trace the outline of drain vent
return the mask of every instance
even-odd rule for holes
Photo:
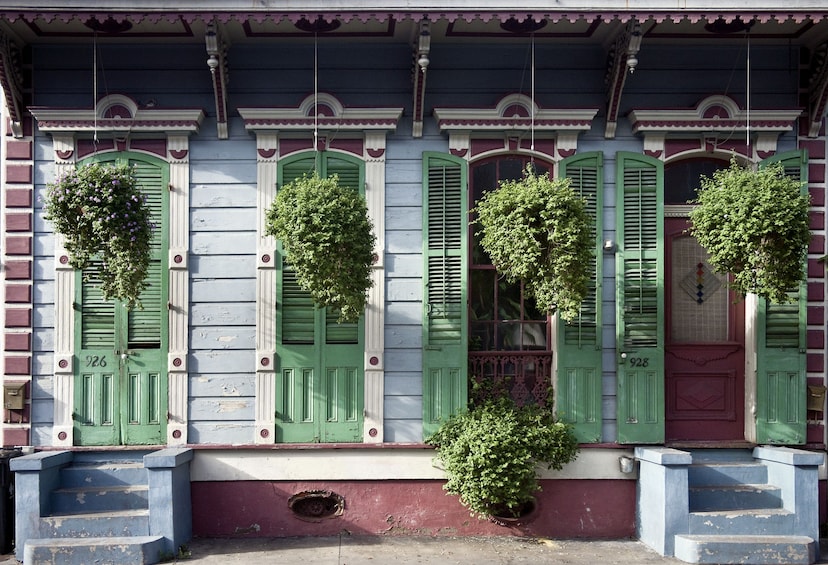
[[[339,516],[344,512],[344,497],[330,491],[305,491],[289,497],[288,504],[290,509],[296,517],[303,520],[315,522],[324,519]]]

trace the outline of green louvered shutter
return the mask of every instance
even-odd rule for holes
[[[758,302],[757,323],[757,419],[756,424],[757,442],[776,444],[802,444],[806,442],[807,394],[806,365],[806,311],[807,289],[804,281],[797,288],[790,291],[793,303],[777,304],[760,298]],[[803,181],[802,192],[807,193],[807,153],[803,150],[795,150],[766,159],[759,166],[779,162],[783,164],[786,175]]]
[[[126,152],[90,159],[91,162],[127,161],[134,169],[135,177],[150,210],[155,229],[151,245],[151,255],[145,289],[140,296],[142,307],[129,310],[117,302],[104,300],[99,289],[99,279],[94,268],[87,269],[76,277],[76,375],[74,395],[75,427],[74,438],[77,445],[136,445],[163,444],[166,440],[167,401],[168,391],[166,370],[168,341],[167,307],[168,285],[167,269],[168,229],[168,165],[158,159]]]
[[[622,152],[617,155],[616,193],[617,197],[617,252],[616,257],[617,351],[618,355],[617,386],[617,434],[619,443],[662,443],[664,439],[664,309],[663,222],[663,165],[661,161],[642,155]]]
[[[449,155],[428,152],[423,154],[423,207],[424,271],[423,364],[423,432],[425,437],[436,431],[441,421],[466,406],[468,397],[467,382],[468,323],[466,277],[467,269],[467,166],[465,161]]]
[[[328,308],[317,308],[306,290],[301,289],[291,266],[286,262],[279,247],[279,281],[277,291],[276,331],[278,364],[276,384],[277,404],[277,442],[358,442],[362,440],[363,405],[364,401],[363,320],[356,323],[337,323],[338,312]],[[364,168],[361,161],[353,157],[324,152],[316,154],[306,154],[284,160],[278,167],[281,186],[316,169],[322,177],[338,174],[340,184],[364,195]]]
[[[574,321],[567,323],[558,317],[557,347],[555,352],[557,369],[556,386],[556,412],[561,419],[573,424],[577,438],[582,443],[601,442],[602,412],[602,369],[601,316],[602,238],[601,222],[603,210],[603,155],[600,151],[566,158],[560,163],[560,176],[570,179],[572,187],[586,200],[588,213],[592,219],[595,232],[595,260],[589,267],[589,287],[579,315]]]

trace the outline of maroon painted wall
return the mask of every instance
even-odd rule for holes
[[[344,529],[354,535],[483,535],[532,536],[556,538],[628,538],[635,536],[635,480],[542,480],[543,490],[537,494],[537,509],[524,525],[502,526],[470,516],[458,499],[442,490],[443,481],[408,481],[271,482],[267,481],[192,482],[193,532],[195,537],[273,537],[337,535]],[[310,522],[296,517],[288,508],[288,499],[295,494],[313,490],[331,490],[345,499],[345,509],[341,516]]]

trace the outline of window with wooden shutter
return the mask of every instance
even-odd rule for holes
[[[588,213],[592,219],[595,232],[595,261],[588,266],[589,274],[588,292],[582,304],[580,313],[576,319],[568,323],[558,318],[556,357],[556,412],[562,420],[573,424],[579,443],[601,442],[602,412],[601,290],[602,262],[603,166],[603,155],[600,151],[566,158],[560,163],[560,175],[570,179],[571,185],[586,201]]]
[[[661,161],[641,154],[617,153],[616,195],[617,199],[616,305],[617,309],[617,438],[619,443],[662,443],[664,438],[664,301],[663,204],[663,165]]]
[[[807,288],[804,280],[798,287],[789,291],[792,302],[777,304],[762,298],[758,299],[757,325],[757,392],[756,441],[762,443],[802,445],[806,441],[807,395],[806,362],[806,312]],[[808,170],[807,151],[796,150],[774,156],[763,161],[760,166],[778,162],[783,164],[785,174],[802,181],[802,192],[807,193]]]
[[[465,161],[446,154],[423,153],[423,183],[424,279],[423,424],[425,437],[436,430],[442,420],[466,406],[468,395],[467,386],[467,306],[465,280],[467,265],[467,167]]]
[[[330,308],[318,308],[307,291],[302,289],[280,246],[277,245],[278,259],[276,327],[277,369],[276,374],[277,442],[360,442],[362,438],[364,380],[363,339],[363,320],[356,323],[338,323],[338,312]],[[348,187],[364,195],[364,166],[361,160],[350,156],[327,152],[302,154],[284,159],[279,165],[279,184],[284,185],[299,177],[317,171],[321,178],[338,174],[340,186]]]
[[[165,443],[168,386],[166,372],[168,340],[168,275],[167,271],[169,176],[167,164],[159,159],[128,152],[93,157],[90,162],[108,162],[125,161],[132,165],[137,182],[149,208],[155,229],[151,243],[151,254],[145,290],[140,294],[141,308],[127,309],[121,302],[104,300],[100,292],[98,275],[94,265],[77,274],[76,283],[75,349],[76,355],[75,365],[74,410],[76,414],[74,440],[77,445],[141,445]]]

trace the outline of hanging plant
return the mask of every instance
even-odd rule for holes
[[[578,315],[581,304],[587,292],[588,274],[587,266],[593,261],[593,227],[584,201],[569,185],[569,179],[550,179],[547,174],[538,175],[528,166],[521,180],[501,181],[498,189],[488,192],[479,200],[475,209],[477,216],[476,222],[480,227],[481,245],[491,259],[494,266],[511,283],[523,281],[528,292],[533,295],[540,310],[550,312],[558,311],[564,320],[571,321]]]
[[[809,219],[810,196],[801,192],[802,182],[785,174],[782,164],[778,163],[756,170],[739,166],[734,159],[728,168],[715,171],[711,177],[702,177],[695,208],[689,213],[692,224],[691,232],[710,254],[709,262],[716,272],[732,274],[731,287],[743,296],[751,293],[778,303],[791,301],[790,291],[796,289],[805,276],[804,263],[810,238]]]
[[[375,239],[364,198],[352,189],[340,186],[337,174],[325,179],[314,173],[298,178],[280,188],[272,205],[266,212],[266,233],[280,239],[287,256],[287,260],[294,269],[299,286],[309,292],[315,304],[320,307],[331,307],[339,310],[339,322],[356,322],[364,311],[367,301],[367,291],[371,286],[371,268],[374,258]]]
[[[107,164],[96,163],[84,165],[47,185],[44,201],[44,217],[53,224],[55,232],[63,236],[70,265],[76,269],[94,269],[99,273],[101,293],[106,300],[115,299],[123,301],[129,308],[140,307],[139,295],[145,288],[150,258],[153,227],[150,211],[146,204],[131,167],[125,164]]]

